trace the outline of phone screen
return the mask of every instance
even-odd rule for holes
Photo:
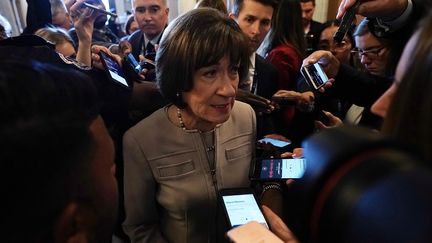
[[[268,229],[268,226],[262,213],[259,207],[253,194],[251,193],[245,193],[247,194],[227,195],[222,195],[223,202],[231,225],[233,227],[239,226],[247,223],[251,221],[256,221],[264,226]]]
[[[103,52],[100,52],[100,56],[101,56],[103,60],[102,62],[108,72],[110,77],[117,82],[123,85],[124,86],[129,88],[129,86],[125,78],[124,79],[124,74],[121,68],[118,63],[109,56]]]
[[[286,146],[290,144],[290,142],[280,140],[271,138],[265,138],[258,140],[258,142],[265,143],[269,143],[273,145],[274,146],[279,147],[281,148]]]
[[[301,72],[308,84],[316,89],[318,89],[324,85],[329,80],[327,76],[322,68],[319,63],[315,63],[313,64],[302,67]]]
[[[302,177],[305,171],[306,167],[306,163],[305,159],[282,159],[269,159],[261,160],[261,163],[257,163],[257,168],[254,169],[259,171],[254,175],[258,175],[259,179],[269,180],[274,179],[297,179]]]

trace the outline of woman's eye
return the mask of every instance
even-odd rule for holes
[[[233,74],[238,74],[239,68],[238,66],[235,66],[231,67],[230,71],[232,75]]]
[[[210,70],[205,72],[204,71],[204,76],[208,78],[211,78],[216,76],[216,70]]]

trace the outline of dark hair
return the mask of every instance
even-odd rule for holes
[[[271,51],[275,47],[281,44],[290,45],[294,46],[297,50],[301,57],[303,56],[306,49],[306,41],[304,35],[304,31],[302,25],[302,15],[301,8],[300,4],[298,0],[281,0],[278,5],[276,17],[272,21],[272,29],[270,33],[269,38],[270,43],[267,47],[266,53]]]
[[[381,38],[374,35],[372,33],[369,27],[369,22],[370,22],[368,18],[363,18],[359,24],[356,27],[353,34],[353,37],[360,37],[370,33],[385,47],[389,50],[389,52],[385,69],[385,75],[390,77],[394,75],[398,60],[399,60],[401,54],[399,50],[394,50],[396,49],[392,48],[392,44],[393,40],[385,38]]]
[[[387,113],[383,127],[383,132],[391,135],[400,140],[419,148],[421,152],[425,155],[427,160],[432,161],[432,131],[431,127],[432,121],[432,72],[430,71],[432,67],[432,15],[430,15],[421,23],[421,27],[418,33],[418,38],[414,49],[410,56],[411,63],[406,68],[406,72],[401,81]]]
[[[130,15],[127,20],[126,25],[125,23],[125,28],[124,30],[127,35],[131,35],[132,33],[129,32],[129,29],[132,23],[135,21],[134,16],[135,15]]]
[[[303,3],[312,2],[315,7],[316,2],[315,4],[315,0],[301,0],[299,1]]]
[[[250,53],[246,36],[242,32],[238,26],[233,20],[216,10],[208,8],[198,8],[190,11],[180,16],[171,23],[164,32],[159,49],[156,56],[156,77],[161,92],[166,99],[182,109],[186,105],[178,94],[189,91],[193,88],[193,75],[198,69],[215,64],[228,53],[231,64],[240,64],[239,73],[240,82],[243,82],[247,77]]]
[[[227,6],[223,0],[201,0],[197,2],[196,8],[201,8],[206,7],[213,8],[219,11],[224,14],[228,14]]]
[[[244,0],[234,0],[233,4],[232,5],[232,13],[236,16],[238,16],[243,7],[244,3]],[[273,10],[276,10],[278,4],[277,0],[250,0],[253,1],[260,3],[265,6],[269,6],[273,8]]]
[[[94,146],[94,141],[88,125],[98,116],[97,92],[87,77],[77,71],[56,68],[52,65],[26,61],[14,62],[0,61],[0,113],[2,117],[0,121],[0,160],[2,164],[1,181],[2,195],[6,200],[1,209],[3,230],[7,231],[5,242],[39,242],[52,242],[52,227],[66,204],[71,201],[90,200],[89,163]],[[16,226],[22,224],[24,218],[29,227],[23,230]]]

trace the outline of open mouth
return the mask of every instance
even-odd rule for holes
[[[228,104],[219,104],[217,105],[212,105],[214,108],[219,109],[225,109],[230,105]]]

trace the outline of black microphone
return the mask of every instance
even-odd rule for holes
[[[337,43],[341,43],[346,34],[351,27],[353,21],[356,13],[360,4],[360,0],[356,0],[356,1],[344,14],[341,21],[338,29],[333,38]]]

